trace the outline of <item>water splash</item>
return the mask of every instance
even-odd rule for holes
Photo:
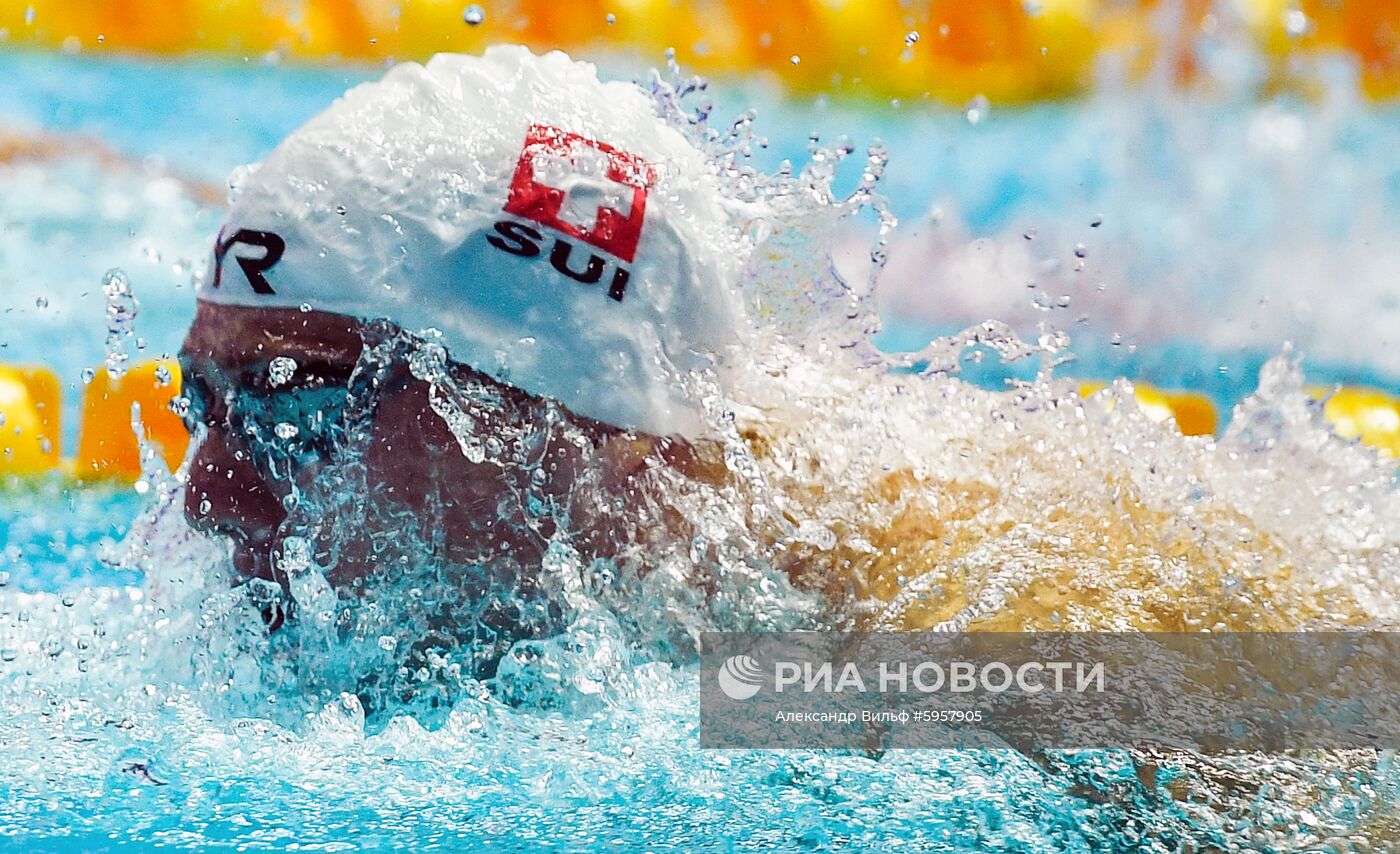
[[[284,385],[292,379],[298,368],[296,360],[286,356],[279,356],[272,359],[268,367],[268,380],[271,387],[276,388]]]
[[[753,164],[754,153],[768,144],[752,130],[757,113],[748,110],[720,128],[710,124],[714,103],[704,94],[709,82],[699,77],[684,76],[671,50],[667,55],[668,78],[654,71],[650,85],[658,114],[686,135],[706,155],[722,188],[736,206],[745,206],[755,223],[751,238],[764,247],[746,273],[745,290],[753,318],[759,325],[814,347],[868,348],[871,336],[880,330],[880,320],[874,304],[875,283],[884,264],[886,243],[898,223],[885,198],[876,190],[888,160],[887,150],[877,142],[870,145],[858,183],[849,195],[838,199],[832,187],[841,164],[856,150],[848,139],[824,146],[816,135],[809,139],[808,162],[794,174],[790,163],[769,174]],[[877,217],[877,235],[868,253],[874,266],[860,287],[852,286],[835,268],[828,253],[806,251],[815,246],[830,246],[844,223],[869,209]]]

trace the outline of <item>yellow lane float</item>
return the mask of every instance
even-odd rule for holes
[[[80,479],[114,478],[132,481],[142,474],[139,447],[133,427],[133,405],[138,405],[145,438],[157,446],[168,468],[173,471],[182,463],[189,444],[189,436],[182,421],[170,408],[171,401],[179,395],[180,371],[178,362],[166,360],[136,365],[116,380],[104,370],[98,370],[84,395],[79,445],[72,473]]]
[[[1318,389],[1312,391],[1319,398],[1325,397],[1324,414],[1336,433],[1343,438],[1356,439],[1379,450],[1385,455],[1400,458],[1400,400],[1376,390],[1361,388],[1342,388],[1335,391]]]
[[[44,368],[20,368],[0,366],[0,475],[35,475],[56,468],[60,463],[61,425],[61,395],[57,375]]]

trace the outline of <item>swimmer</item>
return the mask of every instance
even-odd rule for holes
[[[409,530],[449,564],[489,569],[448,580],[466,591],[492,585],[528,592],[550,546],[564,539],[584,565],[650,542],[688,542],[691,534],[651,475],[659,471],[718,486],[731,476],[704,402],[741,351],[739,285],[751,215],[714,187],[702,155],[656,114],[648,97],[632,84],[599,82],[592,67],[558,54],[537,57],[520,48],[495,48],[480,58],[450,55],[394,68],[381,81],[357,87],[285,141],[256,170],[235,181],[237,197],[216,244],[182,356],[191,428],[206,433],[187,475],[186,514],[196,527],[231,538],[238,574],[287,586],[289,508],[315,494],[317,477],[357,453],[337,494],[372,497],[392,510],[362,515],[336,542],[313,541],[311,556],[338,590],[352,590],[380,571]],[[796,519],[826,519],[831,546],[819,536],[758,545],[772,565],[834,605],[827,624],[899,630],[948,625],[1010,631],[1074,627],[1081,630],[1287,629],[1320,621],[1361,625],[1365,611],[1344,590],[1321,591],[1291,568],[1305,546],[1262,524],[1249,550],[1202,545],[1201,525],[1232,543],[1244,542],[1229,506],[1183,519],[1106,473],[1099,493],[1061,475],[1064,465],[1081,465],[1078,421],[1029,441],[974,419],[930,423],[882,414],[896,396],[979,393],[967,388],[904,387],[900,378],[807,370],[797,361],[762,370],[788,409],[737,423],[757,463]],[[823,423],[838,411],[869,420],[861,435],[883,437],[842,451],[865,456],[867,479],[827,473],[821,462],[834,442]],[[963,458],[978,459],[1005,482],[961,475]],[[417,344],[393,360],[395,329],[417,335]],[[1110,473],[1121,463],[1114,456],[1094,463]]]
[[[737,342],[736,296],[746,222],[709,182],[702,158],[632,85],[599,83],[590,66],[498,48],[482,58],[439,56],[425,66],[402,64],[377,83],[360,86],[292,136],[237,185],[237,198],[216,243],[181,357],[189,426],[204,437],[187,472],[185,513],[195,527],[231,538],[238,575],[290,587],[288,523],[298,502],[354,448],[354,477],[331,485],[342,492],[360,491],[394,507],[331,543],[313,539],[311,556],[338,592],[358,590],[376,574],[395,572],[393,541],[423,522],[444,564],[479,569],[444,581],[472,599],[497,586],[527,595],[561,534],[585,565],[652,537],[684,542],[687,535],[648,475],[660,468],[717,485],[729,476],[703,401]],[[1045,431],[1026,441],[959,427],[903,422],[867,432],[896,459],[924,433],[946,438],[950,459],[999,454],[1008,484],[962,474],[972,466],[916,465],[914,449],[868,484],[825,473],[813,424],[848,394],[820,377],[803,390],[807,416],[741,430],[778,491],[833,523],[833,546],[786,544],[781,568],[839,602],[849,582],[853,626],[914,630],[942,625],[1009,631],[1290,627],[1323,616],[1359,623],[1357,608],[1292,580],[1289,551],[1264,537],[1256,551],[1214,555],[1198,546],[1204,526],[1240,539],[1241,523],[1228,509],[1200,513],[1188,528],[1137,494],[1129,477],[1107,477],[1101,501],[1089,480],[1063,477],[1065,466],[1081,464],[1073,430]],[[471,637],[439,622],[431,628],[457,642],[502,646],[516,638],[547,635],[559,624],[517,606],[482,614]],[[278,631],[288,614],[272,607],[263,616]],[[429,693],[420,685],[392,687],[399,698]],[[878,412],[883,396],[871,392],[863,412]],[[1138,776],[1155,786],[1155,766],[1143,763]],[[365,681],[347,686],[365,695],[379,689]],[[491,437],[518,447],[490,450]],[[1018,571],[1017,586],[995,586]]]
[[[381,526],[365,523],[354,540],[315,546],[336,589],[354,588],[380,568],[381,554],[407,520],[433,518],[439,558],[457,566],[538,565],[551,540],[566,532],[583,561],[607,556],[640,536],[646,472],[662,465],[695,477],[722,478],[725,464],[707,453],[703,394],[735,340],[742,223],[714,185],[699,151],[657,116],[648,96],[632,83],[600,83],[591,65],[517,48],[495,48],[480,57],[446,55],[394,67],[382,80],[357,87],[292,135],[241,181],[198,292],[196,313],[181,352],[188,426],[203,438],[189,468],[184,511],[194,527],[232,539],[238,575],[287,585],[284,546],[289,508],[345,450],[351,418],[362,428],[357,459],[361,487],[396,509]],[[369,378],[364,367],[367,342],[392,340],[397,332],[418,335],[411,354]],[[510,446],[493,452],[482,444],[494,436]],[[285,614],[266,615],[276,629]]]

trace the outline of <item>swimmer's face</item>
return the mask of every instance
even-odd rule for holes
[[[273,559],[279,547],[279,530],[288,515],[283,501],[297,487],[304,488],[336,455],[336,437],[349,384],[364,345],[358,321],[323,312],[222,306],[201,302],[181,353],[187,395],[193,402],[191,420],[203,424],[208,434],[191,464],[185,495],[185,515],[196,528],[232,538],[239,574],[277,581]],[[446,558],[479,565],[505,553],[529,563],[553,533],[554,519],[523,521],[509,515],[523,512],[520,499],[530,488],[531,471],[466,458],[457,439],[429,403],[429,387],[403,370],[378,397],[370,417],[369,440],[358,459],[376,500],[393,501],[445,532]],[[723,477],[723,463],[702,464],[687,444],[629,434],[596,422],[570,418],[571,431],[543,430],[528,455],[549,471],[548,485],[534,492],[557,504],[574,529],[572,542],[583,551],[602,556],[620,535],[614,527],[626,518],[576,513],[567,504],[578,497],[573,487],[585,467],[595,483],[624,495],[636,488],[636,476],[655,465],[669,465],[700,476]],[[542,417],[546,402],[456,365],[457,376],[492,388],[504,417],[519,422]],[[365,548],[341,541],[330,580],[337,584],[350,583],[372,571],[370,540],[380,532],[362,531]],[[273,381],[270,370],[279,356],[297,363],[290,379]],[[276,435],[278,423],[296,427],[295,435]]]
[[[263,413],[238,411],[247,401],[292,402],[310,395],[326,398],[347,387],[363,345],[355,320],[325,313],[217,306],[201,302],[181,353],[186,396],[193,402],[192,420],[203,424],[208,434],[191,464],[185,495],[185,515],[196,528],[232,537],[236,545],[235,558],[239,572],[245,576],[272,579],[271,557],[277,531],[287,514],[282,502],[292,487],[259,465],[248,429],[273,429],[275,425],[252,422]],[[274,359],[291,358],[297,366],[290,381],[274,385],[269,373]],[[298,478],[310,473],[298,470]],[[228,396],[237,398],[230,407]]]

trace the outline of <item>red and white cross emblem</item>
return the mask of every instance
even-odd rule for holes
[[[504,211],[566,233],[626,262],[633,262],[643,226],[648,188],[656,181],[653,168],[641,158],[603,143],[538,123],[529,127]]]

